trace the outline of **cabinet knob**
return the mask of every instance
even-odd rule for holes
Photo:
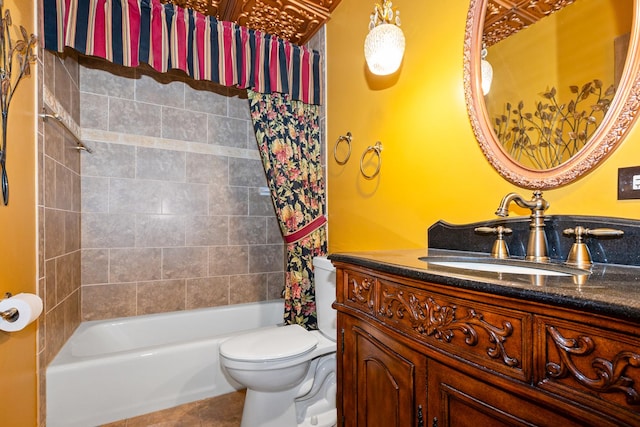
[[[417,426],[420,427],[424,427],[423,413],[422,406],[423,405],[418,405],[417,414]]]
[[[438,427],[438,418],[436,417],[434,417],[432,421],[432,427]]]

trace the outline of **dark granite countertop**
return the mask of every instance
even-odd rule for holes
[[[374,251],[330,254],[329,259],[338,262],[346,262],[356,265],[417,280],[422,280],[449,286],[517,298],[534,302],[581,310],[585,312],[601,314],[640,323],[640,267],[634,266],[595,263],[591,269],[591,273],[582,284],[577,284],[574,276],[545,276],[477,271],[433,265],[418,259],[425,256],[462,255],[469,256],[469,252],[452,251],[429,249],[428,255],[426,249]]]

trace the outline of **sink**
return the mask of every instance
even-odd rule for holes
[[[487,257],[445,256],[428,256],[418,258],[426,262],[431,265],[475,271],[515,274],[530,275],[561,276],[569,276],[590,274],[589,270],[556,263],[541,263],[517,259],[499,259]]]

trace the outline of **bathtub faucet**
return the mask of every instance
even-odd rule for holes
[[[531,210],[530,222],[529,227],[530,231],[526,254],[526,259],[538,262],[547,262],[549,259],[547,252],[547,240],[544,228],[544,212],[549,208],[549,204],[542,196],[542,192],[538,191],[534,191],[532,200],[528,201],[521,196],[515,193],[508,193],[502,200],[495,214],[501,217],[507,217],[510,203],[515,202],[519,207],[527,208]]]

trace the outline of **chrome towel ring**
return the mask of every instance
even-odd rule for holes
[[[381,152],[383,148],[381,141],[377,141],[374,146],[370,146],[364,151],[360,160],[360,168],[361,172],[365,178],[370,179],[374,178],[379,172],[381,167]],[[373,155],[377,156],[377,165],[373,173],[369,175],[365,172],[363,163],[366,155],[373,150]]]
[[[335,160],[338,164],[343,165],[349,160],[351,153],[351,146],[352,134],[349,132],[347,132],[346,135],[340,135],[337,140],[335,144],[333,152]],[[343,140],[347,143],[348,150],[347,154],[345,158],[341,160],[338,159],[338,153],[337,155],[338,147]]]

